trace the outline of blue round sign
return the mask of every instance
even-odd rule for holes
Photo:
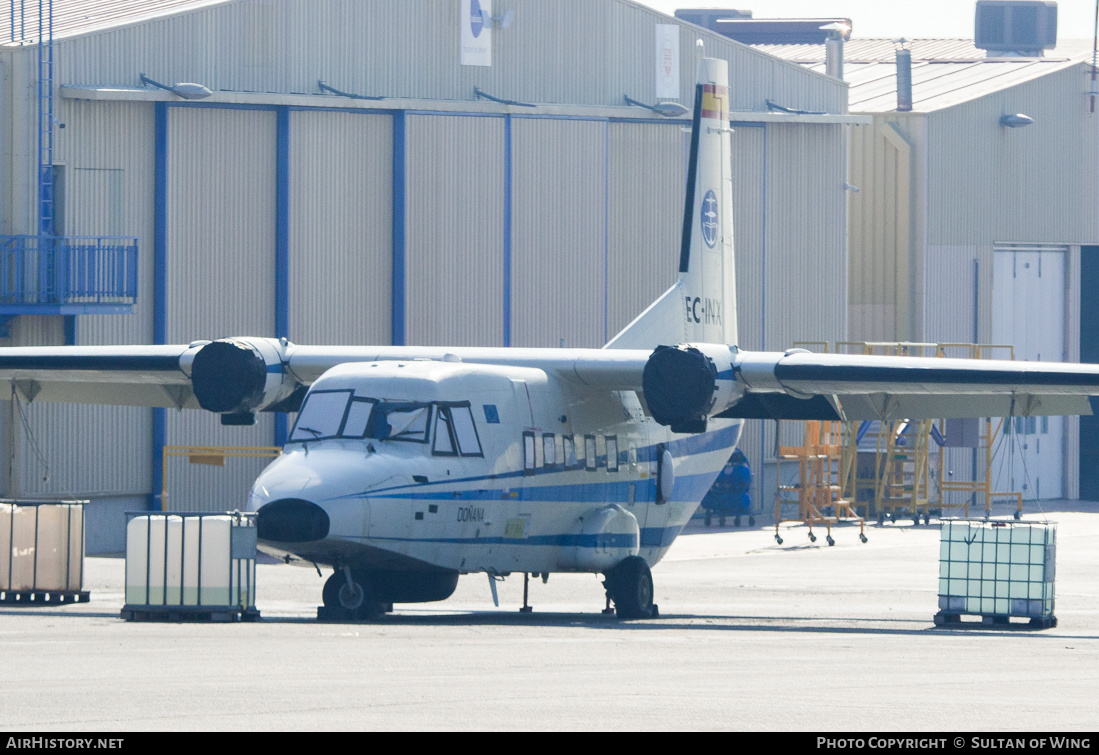
[[[479,37],[484,28],[484,20],[481,7],[478,0],[471,0],[471,4],[470,22],[472,33],[475,39]]]
[[[701,206],[701,215],[700,220],[703,239],[706,244],[709,248],[714,248],[717,240],[719,223],[718,204],[715,192],[713,190],[709,190],[704,197]]]

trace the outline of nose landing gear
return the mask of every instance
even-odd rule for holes
[[[325,583],[322,592],[323,607],[318,608],[318,619],[331,621],[362,620],[373,620],[386,613],[389,605],[371,599],[368,577],[360,571],[345,566],[336,570]]]

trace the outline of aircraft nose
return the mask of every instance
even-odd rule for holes
[[[314,503],[303,499],[293,498],[285,498],[268,503],[260,508],[257,515],[257,535],[262,540],[286,543],[302,543],[318,541],[328,536],[330,529],[330,519],[325,510]]]

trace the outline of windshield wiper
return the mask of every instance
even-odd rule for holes
[[[313,428],[309,427],[299,427],[298,429],[308,432],[313,434],[315,439],[319,438],[322,434],[321,432]]]

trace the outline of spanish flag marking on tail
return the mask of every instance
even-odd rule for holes
[[[729,121],[729,100],[727,87],[714,84],[703,84],[702,118],[713,119],[725,122]]]

